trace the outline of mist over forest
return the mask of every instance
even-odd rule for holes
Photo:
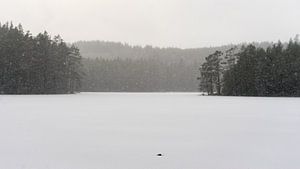
[[[240,85],[234,82],[240,81],[245,83],[241,88],[251,83],[256,84],[262,74],[267,70],[271,72],[264,76],[284,81],[282,73],[275,76],[272,65],[280,66],[283,72],[289,69],[289,64],[298,62],[298,48],[299,36],[287,43],[268,43],[270,42],[230,45],[217,47],[186,49],[153,47],[149,45],[143,47],[139,46],[132,46],[125,43],[98,41],[84,41],[68,44],[59,36],[52,37],[46,31],[35,36],[28,32],[24,31],[22,25],[15,26],[11,23],[0,25],[0,72],[1,76],[0,83],[0,92],[6,94],[52,94],[86,92],[191,92],[204,91],[208,93],[221,95],[227,90],[226,95],[258,95],[259,92],[242,92],[238,89],[232,89]],[[298,88],[294,87],[281,91],[282,87],[276,91],[272,89],[259,89],[264,84],[257,84],[252,91],[267,90],[269,94],[274,92],[278,95],[298,95]],[[289,73],[295,76],[285,82],[285,86],[297,86],[298,73],[297,64]],[[252,66],[254,78],[250,78],[249,82],[243,82],[243,78],[247,78],[247,74],[238,75],[238,73],[251,71],[242,69],[246,66]],[[281,58],[269,52],[275,50],[269,47],[279,45],[282,50]],[[251,58],[253,54],[256,58],[252,62],[238,69],[243,58]],[[260,51],[265,54],[248,53],[244,50],[248,48]],[[263,58],[270,57],[272,62],[268,65]],[[272,82],[267,82],[273,85],[282,86],[282,84],[276,84]],[[233,63],[227,58],[236,58]],[[286,62],[285,67],[278,64]],[[231,70],[235,73],[228,74]],[[232,80],[231,84],[225,83]],[[260,67],[266,63],[266,67]],[[265,92],[259,95],[266,95]],[[287,91],[292,90],[292,94]],[[287,74],[283,76],[291,76]]]
[[[226,45],[218,47],[210,47],[189,49],[171,48],[161,48],[148,45],[144,46],[132,46],[125,43],[101,41],[80,41],[73,44],[78,47],[82,55],[85,75],[82,81],[82,91],[95,92],[195,92],[199,91],[199,82],[197,79],[200,73],[199,71],[200,65],[204,62],[206,57],[216,51],[225,51],[236,45]],[[252,43],[256,46],[266,48],[272,44],[268,42],[261,43]],[[244,44],[239,44],[236,46],[241,46]]]

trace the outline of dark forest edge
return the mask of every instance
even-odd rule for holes
[[[32,36],[30,32],[24,32],[21,25],[15,26],[11,23],[4,24],[0,24],[0,94],[60,94],[75,93],[80,91],[81,67],[81,57],[78,49],[74,46],[69,47],[62,39],[60,36],[50,37],[47,32],[41,33],[36,36]]]
[[[300,46],[298,36],[296,36],[294,40],[290,40],[290,42],[285,44],[281,43],[280,41],[267,48],[256,47],[253,45],[242,46],[241,48],[232,48],[224,52],[218,51],[206,57],[206,61],[202,65],[200,69],[201,75],[199,78],[200,82],[200,90],[206,92],[210,95],[239,96],[261,96],[278,97],[283,96],[287,97],[289,96],[296,97],[300,96]]]
[[[191,92],[197,92],[198,79],[200,82],[200,91],[213,95],[236,96],[300,96],[300,47],[298,36],[288,43],[255,43],[248,45],[230,45],[213,48],[186,49],[172,48],[155,48],[151,46],[130,46],[126,44],[100,41],[84,42],[79,42],[72,44],[68,44],[59,36],[52,37],[46,32],[33,36],[29,31],[25,32],[21,25],[15,26],[11,23],[0,24],[0,94],[68,94],[80,92]],[[200,64],[200,77],[197,79]],[[79,48],[83,50],[83,58],[81,54]]]

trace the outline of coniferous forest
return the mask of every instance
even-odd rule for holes
[[[112,60],[100,58],[98,59],[84,59],[83,61],[85,76],[83,76],[82,91],[95,92],[197,92],[198,88],[198,82],[196,77],[198,73],[197,69],[200,64],[192,63],[188,63],[181,60],[169,62],[163,62],[159,59],[112,59]]]
[[[83,57],[83,62],[85,75],[82,80],[82,91],[99,92],[198,92],[198,83],[197,78],[199,74],[198,70],[199,66],[207,55],[216,50],[225,50],[231,46],[224,46],[208,48],[189,49],[171,48],[164,48],[154,47],[149,45],[145,46],[133,46],[123,43],[100,41],[80,41],[73,44],[78,47]]]
[[[238,96],[300,96],[300,46],[298,37],[288,43],[259,43],[247,45],[231,45],[214,48],[191,49],[167,48],[160,48],[132,46],[125,44],[99,41],[89,42],[79,42],[69,45],[59,36],[52,37],[46,32],[33,36],[29,31],[25,33],[21,25],[15,26],[11,23],[0,24],[0,94],[57,94],[74,93],[82,91],[89,92],[165,92],[169,91],[178,92],[194,92],[198,90],[213,95]],[[82,58],[80,48],[86,57]],[[199,77],[199,64],[201,73]]]
[[[62,39],[60,36],[50,37],[47,32],[41,33],[36,36],[32,36],[30,32],[24,32],[21,25],[17,26],[7,23],[0,26],[0,93],[5,94],[59,94],[79,92],[80,88],[81,68],[81,57],[78,49],[73,46],[69,47]]]
[[[217,51],[207,57],[205,63],[203,63],[200,69],[201,74],[200,81],[200,90],[206,92],[211,95],[240,96],[270,96],[274,97],[283,96],[300,96],[300,45],[297,37],[288,43],[283,43],[279,42],[266,48],[257,47],[253,45],[244,46],[239,49],[233,48],[226,51],[225,52]]]
[[[229,45],[216,47],[188,49],[172,48],[163,48],[148,46],[133,46],[122,43],[99,41],[80,41],[73,44],[78,47],[83,57],[83,62],[85,75],[82,80],[82,91],[93,92],[198,92],[199,90],[197,77],[199,76],[199,66],[205,61],[205,57],[216,50],[221,51],[225,51],[234,47],[233,45]],[[264,41],[264,43],[254,43],[255,46],[266,48],[272,44]],[[237,48],[241,48],[242,45],[237,45]]]

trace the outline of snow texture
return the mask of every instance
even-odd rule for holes
[[[196,94],[143,94],[93,93],[84,93],[76,95],[20,96],[0,96],[0,169],[7,169],[291,169],[300,168],[300,99],[294,98],[252,98],[230,97],[214,97],[200,96]]]

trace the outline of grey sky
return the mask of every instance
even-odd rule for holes
[[[167,46],[187,48],[196,47],[221,45],[231,43],[259,41],[276,41],[280,39],[286,41],[300,32],[300,0],[185,0],[1,0],[0,13],[0,22],[11,21],[15,23],[22,23],[25,30],[30,30],[34,34],[46,30],[52,35],[59,34],[67,41],[71,42],[79,40],[102,40],[126,42],[136,45],[141,45],[150,44],[156,46]]]

